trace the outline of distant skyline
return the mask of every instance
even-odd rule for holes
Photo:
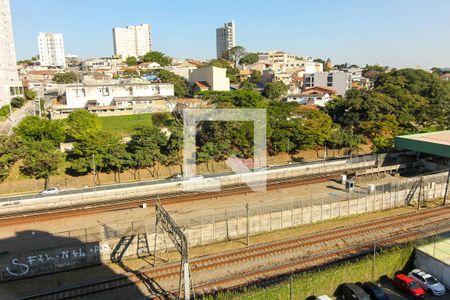
[[[334,64],[347,62],[361,65],[378,63],[395,67],[450,67],[450,1],[431,0],[361,1],[352,0],[344,1],[322,0],[311,1],[269,0],[228,0],[225,6],[223,2],[203,0],[173,1],[135,0],[131,1],[113,0],[78,0],[74,2],[57,0],[10,0],[17,56],[18,60],[27,59],[37,54],[37,37],[39,32],[60,32],[64,34],[65,52],[84,58],[113,55],[112,28],[147,23],[152,26],[152,36],[153,50],[160,51],[177,58],[215,59],[215,38],[216,28],[233,19],[236,24],[236,44],[244,47],[249,51],[283,50],[298,55],[325,59],[330,58]]]

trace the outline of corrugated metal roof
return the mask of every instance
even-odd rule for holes
[[[430,154],[438,156],[446,157],[450,158],[450,130],[448,131],[443,131],[428,133],[399,136],[395,138],[395,146],[399,149],[406,150],[410,150],[418,152]]]

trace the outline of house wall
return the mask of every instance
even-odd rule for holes
[[[218,91],[230,91],[230,80],[226,76],[226,68],[210,67],[198,68],[200,69],[192,70],[189,74],[189,81],[192,85],[196,81],[205,81],[211,88],[211,90]]]
[[[351,88],[351,75],[347,73],[341,72],[327,72],[323,73],[304,74],[304,88],[314,87],[318,86],[331,88],[336,90],[336,95],[345,95],[346,91]],[[328,77],[332,78],[332,81],[328,82]]]
[[[106,106],[113,105],[113,99],[116,97],[139,96],[174,96],[174,91],[173,84],[169,84],[165,83],[161,84],[157,83],[158,84],[140,84],[94,85],[85,85],[81,84],[77,85],[70,85],[65,88],[65,98],[63,102],[67,107],[74,108],[84,108],[89,100],[96,100],[99,106]]]

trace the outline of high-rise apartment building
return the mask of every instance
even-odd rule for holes
[[[235,25],[234,21],[230,21],[232,22],[225,23],[223,27],[219,28],[216,29],[216,44],[217,58],[221,58],[224,53],[230,49],[236,46],[235,33]]]
[[[1,107],[9,103],[12,97],[23,94],[23,88],[20,80],[19,79],[17,68],[16,59],[15,47],[13,33],[11,16],[9,0],[0,0],[0,78],[0,107]]]
[[[114,55],[123,59],[125,59],[132,56],[137,58],[143,56],[147,53],[151,51],[151,27],[148,23],[135,26],[129,26],[125,28],[113,28]]]
[[[46,67],[50,67],[65,68],[66,64],[64,48],[63,33],[40,32],[38,36],[38,43],[39,53],[40,65]]]

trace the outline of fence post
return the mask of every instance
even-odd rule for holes
[[[294,202],[292,197],[291,200],[291,218],[290,227],[293,227],[294,226],[293,221],[294,206]]]
[[[249,246],[250,242],[249,243],[250,228],[249,211],[249,205],[247,202],[245,205],[246,209],[247,225],[247,233],[246,231],[247,235],[247,246]]]
[[[323,195],[322,193],[321,202],[321,221],[323,221],[323,204],[324,206],[323,199]]]
[[[304,207],[304,200],[302,197],[301,202],[301,220],[300,224],[302,225],[303,223]]]
[[[213,221],[212,219],[213,225],[213,237],[212,239],[214,243],[215,240],[215,229],[216,225],[215,218],[215,209],[213,212]]]

